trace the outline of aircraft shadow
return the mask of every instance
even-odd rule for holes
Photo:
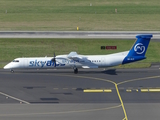
[[[60,74],[60,73],[63,74],[74,74],[73,70],[15,70],[15,73],[28,73],[35,74],[33,73],[38,74],[46,73],[49,74],[57,74],[55,73]],[[116,70],[117,69],[113,69],[101,70],[103,71],[99,70],[86,70],[80,69],[77,74],[77,75],[82,74],[106,74],[113,75],[117,75]]]
[[[149,71],[149,69],[118,69],[113,68],[104,70],[100,69],[102,70],[98,69],[79,69],[77,75],[86,74],[105,74],[112,75],[116,75],[124,73],[132,73],[130,74],[135,73],[135,74],[138,73],[146,73],[150,72],[148,73],[155,72],[153,73],[157,72],[158,71],[159,73],[159,69],[157,69],[157,71],[155,70]],[[35,69],[30,70],[32,69],[25,70],[27,69],[23,69],[21,70],[15,70],[15,73],[23,73],[38,74],[74,74],[73,70],[71,69],[57,69],[59,70],[52,69],[48,70],[42,69],[37,70]],[[1,72],[10,72],[5,70],[1,70],[3,71],[0,71]]]

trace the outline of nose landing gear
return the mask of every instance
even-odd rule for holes
[[[10,72],[13,73],[14,73],[14,70],[10,69]]]

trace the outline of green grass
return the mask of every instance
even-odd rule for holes
[[[26,1],[18,0],[0,0],[0,30],[45,30],[43,31],[51,30],[67,30],[71,31],[71,30],[75,31],[78,25],[81,31],[92,30],[90,31],[97,30],[108,30],[106,31],[115,30],[113,31],[120,30],[160,30],[159,22],[160,18],[160,0],[154,0],[151,1],[147,0],[134,0],[130,1],[126,0],[103,0],[99,1],[95,0],[90,1],[90,0],[50,0],[24,0]],[[118,11],[116,15],[115,11],[115,7]],[[5,13],[7,9],[7,14]],[[89,4],[92,3],[92,6]]]
[[[72,51],[76,51],[80,54],[87,55],[93,55],[104,54],[102,55],[119,52],[126,51],[130,49],[134,42],[134,40],[123,40],[95,39],[19,39],[13,39],[7,38],[9,39],[0,39],[0,67],[3,67],[6,63],[7,62],[11,61],[16,58],[21,57],[38,57],[49,56],[49,57],[53,56],[53,55],[55,51],[56,55],[63,54],[68,54]],[[151,42],[148,49],[146,54],[147,58],[147,59],[137,63],[138,64],[129,64],[126,66],[121,66],[121,68],[125,68],[127,67],[131,68],[142,67],[148,67],[154,62],[160,62],[160,42],[155,42],[151,41]],[[101,50],[100,48],[101,46],[105,46],[109,45],[115,45],[117,46],[117,50]]]

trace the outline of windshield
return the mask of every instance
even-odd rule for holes
[[[19,62],[19,60],[14,60],[11,62]]]

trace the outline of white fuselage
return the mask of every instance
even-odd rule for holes
[[[75,68],[73,67],[80,68],[99,68],[115,66],[122,64],[122,63],[124,59],[127,55],[129,51],[125,51],[127,52],[122,52],[113,54],[105,55],[78,55],[80,59],[75,60],[71,59],[68,58],[67,55],[60,55],[56,56],[56,68]],[[32,58],[16,58],[16,59],[5,66],[4,69],[21,69],[25,68],[30,69],[51,69],[55,68],[54,63],[51,61],[52,57],[34,57]]]

